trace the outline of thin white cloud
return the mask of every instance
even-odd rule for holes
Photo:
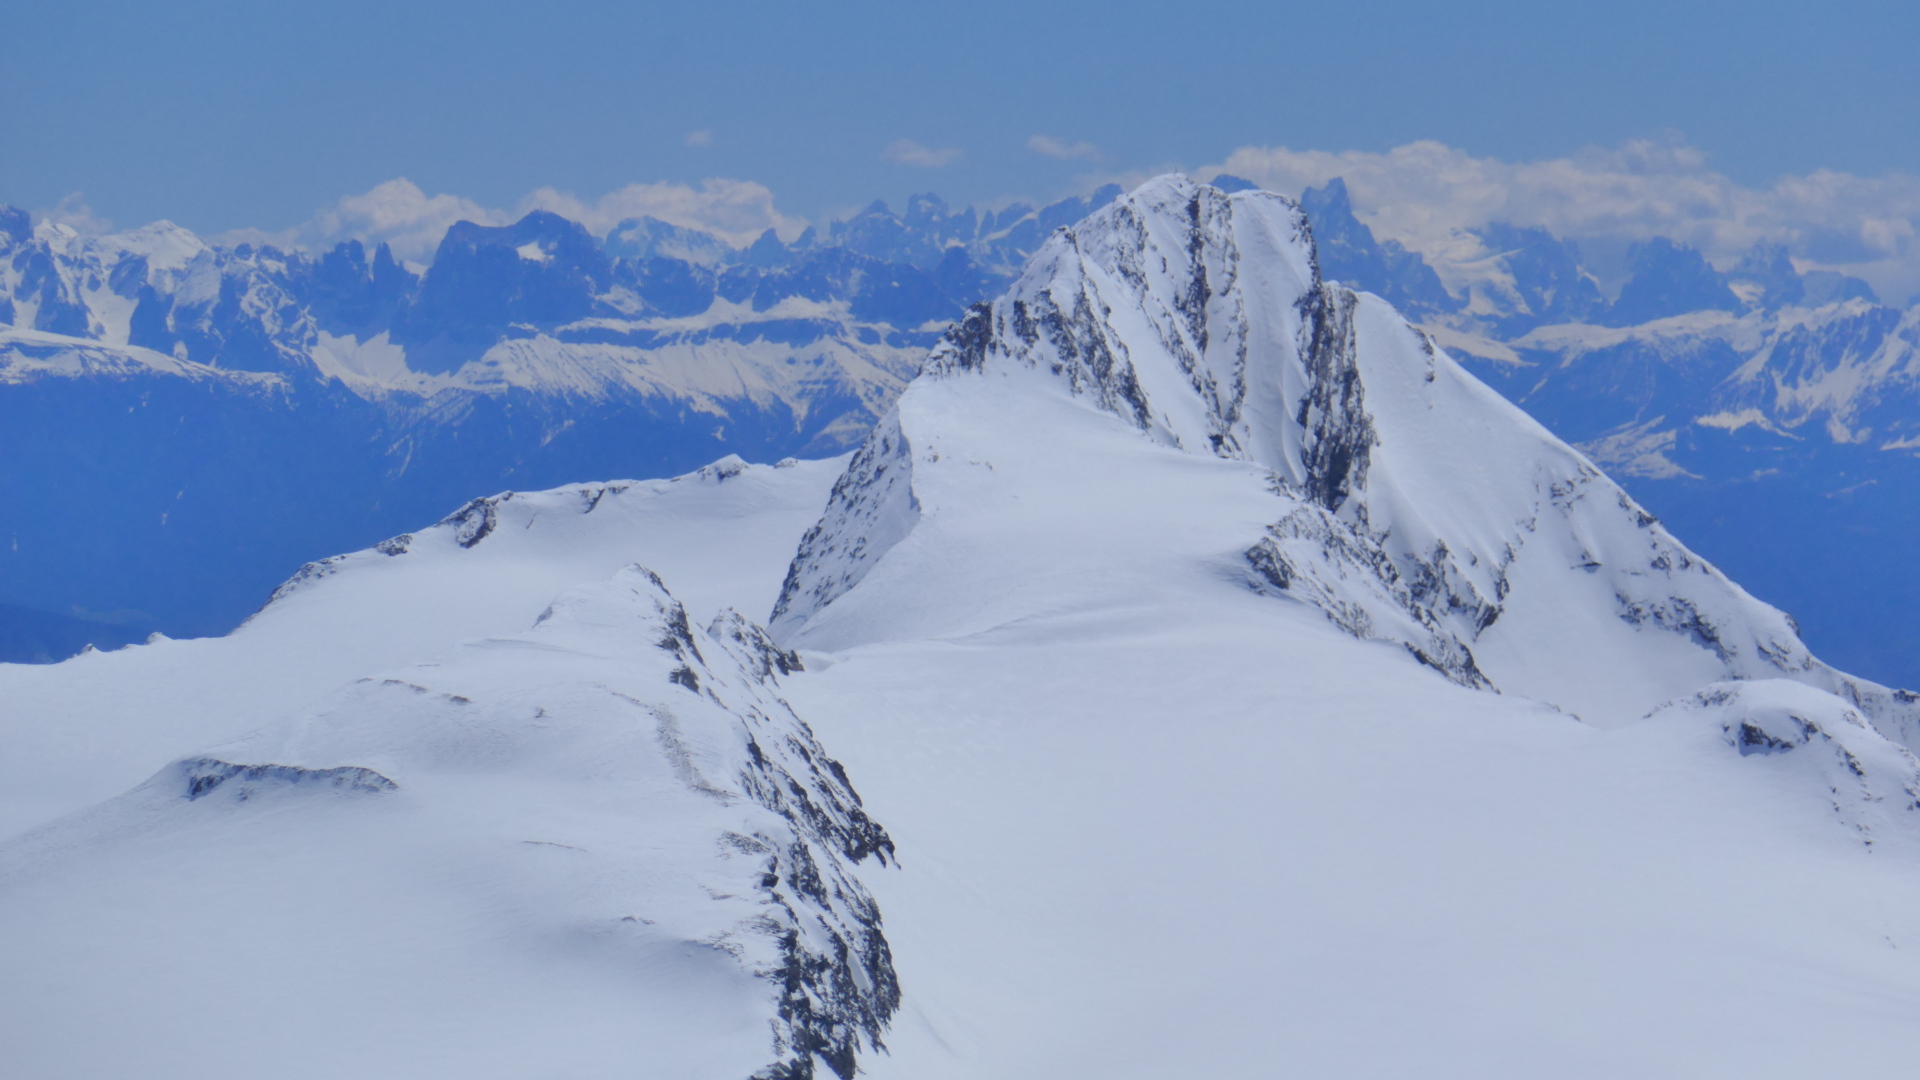
[[[1700,150],[1673,136],[1542,161],[1517,163],[1477,157],[1437,142],[1417,141],[1382,153],[1303,151],[1282,147],[1245,147],[1196,175],[1234,174],[1289,195],[1343,176],[1359,216],[1380,235],[1398,239],[1427,256],[1451,286],[1472,274],[1469,265],[1486,254],[1468,230],[1497,221],[1544,228],[1567,239],[1629,241],[1663,234],[1699,248],[1724,268],[1761,240],[1784,243],[1802,265],[1836,269],[1866,278],[1890,301],[1902,301],[1920,287],[1920,177],[1896,173],[1872,179],[1825,169],[1760,188],[1747,187],[1712,169]]]
[[[932,149],[910,139],[900,139],[888,145],[881,153],[882,159],[897,164],[927,168],[941,168],[961,158],[962,152],[959,148]]]
[[[275,232],[253,228],[239,228],[204,237],[205,242],[218,247],[231,248],[244,244],[277,248],[284,251],[299,245],[301,241],[300,228],[292,228]]]
[[[546,210],[579,222],[595,235],[603,235],[626,218],[649,216],[680,226],[713,232],[737,247],[749,244],[769,227],[790,240],[805,228],[805,219],[785,216],[775,208],[772,191],[758,183],[716,178],[704,181],[698,188],[678,183],[633,184],[591,200],[552,188],[542,188],[524,197],[512,211],[487,206],[449,193],[430,196],[406,178],[396,178],[322,209],[312,220],[282,234],[240,229],[216,239],[223,243],[264,240],[284,247],[296,241],[313,250],[325,250],[340,242],[357,239],[370,247],[387,242],[398,259],[418,265],[428,264],[449,227],[462,220],[493,226],[509,224],[532,210]]]
[[[712,130],[702,129],[690,133],[685,137],[684,144],[689,147],[704,147],[712,145],[714,137]]]
[[[580,222],[597,235],[603,235],[624,219],[650,216],[672,224],[712,232],[737,247],[749,244],[770,227],[790,241],[807,225],[804,219],[785,216],[776,210],[772,190],[756,182],[716,178],[703,181],[699,189],[680,183],[631,184],[588,203],[571,194],[545,187],[524,198],[518,213],[542,208]]]
[[[75,191],[66,196],[54,207],[35,216],[43,221],[67,226],[82,236],[96,236],[110,234],[114,230],[110,221],[96,214],[87,202],[84,193]]]
[[[1095,145],[1085,141],[1069,143],[1064,140],[1043,134],[1034,134],[1027,139],[1026,146],[1032,152],[1060,160],[1098,160],[1101,156],[1099,149]]]
[[[345,197],[317,213],[314,218],[297,230],[302,242],[320,251],[354,238],[370,247],[387,242],[398,259],[419,264],[429,263],[441,239],[453,224],[464,219],[487,225],[507,224],[510,219],[504,211],[489,208],[465,198],[447,194],[430,196],[407,178],[397,178],[377,185],[364,194]]]

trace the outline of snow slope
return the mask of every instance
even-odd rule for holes
[[[526,631],[560,591],[604,579],[637,560],[667,578],[695,622],[703,626],[725,608],[764,612],[777,594],[780,566],[822,503],[839,467],[838,459],[769,467],[725,460],[676,480],[614,482],[478,499],[434,527],[301,568],[248,623],[227,637],[155,642],[112,653],[93,653],[51,667],[0,665],[0,741],[16,752],[0,756],[0,832],[10,833],[120,793],[190,747],[209,745],[315,700],[348,680],[436,657],[473,638]]]
[[[0,385],[21,385],[49,379],[132,378],[171,377],[194,382],[222,382],[240,388],[285,388],[285,379],[268,373],[225,371],[135,346],[101,344],[95,341],[0,325]]]
[[[1909,750],[1913,701],[1819,665],[1780,617],[1694,557],[1588,462],[1474,381],[1376,299],[1323,285],[1297,206],[1163,177],[1050,240],[1006,298],[971,312],[851,460],[776,468],[724,461],[683,479],[479,499],[433,528],[306,569],[229,639],[153,644],[0,675],[0,785],[14,801],[0,859],[7,982],[0,1045],[30,1046],[45,1073],[129,1071],[131,1061],[243,1063],[287,1046],[319,1047],[284,1073],[748,1076],[863,1071],[877,1078],[1282,1075],[1345,1077],[1906,1076],[1920,1023],[1920,766]],[[104,1000],[130,1035],[108,1046],[71,1039]],[[773,612],[771,638],[720,611]],[[822,871],[795,876],[796,843]]]
[[[12,1076],[238,1073],[270,1060],[280,1076],[336,1076],[343,1072],[515,1077],[557,1070],[576,1077],[628,1075],[636,1058],[669,1075],[805,1075],[814,1056],[850,1065],[856,1050],[875,1045],[899,995],[876,909],[854,873],[861,860],[885,864],[892,845],[811,733],[777,696],[777,680],[794,662],[734,612],[699,632],[652,572],[632,566],[607,581],[563,592],[529,631],[470,642],[438,660],[359,680],[247,736],[176,761],[128,794],[19,838],[0,853],[0,884],[13,933],[0,936],[0,966],[11,972],[6,1046]],[[88,1036],[75,1021],[103,1007],[130,1017],[109,1039]],[[145,1002],[155,976],[166,978],[165,1003]]]
[[[1910,803],[1884,773],[1873,803],[1851,793],[1842,818],[1818,770],[1835,759],[1740,753],[1716,717],[1676,716],[1606,732],[1519,698],[1468,690],[1243,590],[1198,582],[1184,597],[1140,599],[1142,578],[1115,573],[1109,605],[1040,615],[965,637],[868,645],[824,657],[802,651],[810,672],[789,697],[860,782],[868,806],[898,840],[900,872],[871,877],[904,990],[888,1054],[866,1063],[875,1078],[1231,1075],[1540,1077],[1905,1076],[1920,1030],[1919,887]],[[1860,844],[1855,817],[1883,810],[1889,819],[1872,849]]]
[[[1815,308],[1791,306],[1745,313],[1693,312],[1627,328],[1545,325],[1492,349],[1470,340],[1456,358],[1628,486],[1636,499],[1756,595],[1792,613],[1808,642],[1830,663],[1897,685],[1920,685],[1920,629],[1907,617],[1920,593],[1902,542],[1920,520],[1920,460],[1914,456],[1916,399],[1915,341],[1920,339],[1920,310],[1902,311],[1856,299]]]
[[[8,1056],[18,1075],[196,1075],[275,1059],[278,1076],[331,1076],[347,1068],[379,1075],[627,1075],[635,1058],[679,1076],[810,1075],[812,1055],[837,1064],[877,1042],[897,997],[886,945],[857,868],[885,864],[892,845],[824,750],[776,695],[795,663],[733,610],[769,607],[783,561],[841,463],[829,461],[751,467],[733,457],[677,480],[612,483],[476,500],[437,526],[304,568],[229,638],[155,642],[46,667],[2,666],[7,834],[20,834],[0,851],[0,912],[23,934],[3,934]],[[80,1038],[74,1025],[101,1007],[125,1014],[119,1039]],[[628,566],[638,554],[695,582],[676,600],[649,570]],[[146,989],[162,972],[170,989],[161,1001]]]

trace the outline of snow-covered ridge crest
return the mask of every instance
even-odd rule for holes
[[[188,382],[219,385],[244,394],[274,393],[285,396],[289,380],[276,373],[223,370],[136,346],[113,345],[0,324],[0,385],[21,385],[44,381],[84,378],[130,380],[158,375],[175,377]]]
[[[308,562],[280,583],[247,621],[248,627],[281,618],[289,609],[311,604],[375,607],[391,619],[406,602],[394,600],[378,583],[414,572],[469,574],[473,583],[460,591],[474,599],[474,618],[529,620],[568,581],[598,579],[641,553],[670,577],[689,580],[679,595],[702,620],[729,606],[763,611],[777,598],[778,576],[761,582],[750,566],[784,564],[846,459],[750,464],[735,454],[726,457],[673,479],[621,480],[567,485],[544,491],[506,491],[469,500],[430,526],[391,537],[367,548]],[[668,530],[680,516],[710,521],[726,532],[726,540],[687,545]],[[406,566],[423,562],[445,569],[410,571]],[[724,588],[705,587],[713,579],[725,582]]]
[[[1920,736],[1920,713],[1912,696],[1841,675],[1812,657],[1784,615],[1757,601],[1679,543],[1586,459],[1475,379],[1379,298],[1321,282],[1310,228],[1295,202],[1263,191],[1232,195],[1174,176],[1159,178],[1051,238],[1004,297],[973,309],[929,356],[922,375],[897,406],[898,421],[868,442],[795,560],[772,625],[783,641],[867,576],[905,532],[864,532],[874,504],[925,499],[918,489],[931,470],[955,469],[950,448],[917,434],[919,410],[997,385],[1044,387],[1121,419],[1156,443],[1194,455],[1258,465],[1274,490],[1270,527],[1241,546],[1246,585],[1313,604],[1346,632],[1396,643],[1457,682],[1541,698],[1596,721],[1625,722],[1708,683],[1726,679],[1792,678],[1856,703],[1888,737],[1910,743]],[[1067,468],[1075,449],[1064,442],[1056,451]]]
[[[759,1031],[714,1027],[685,1036],[694,1045],[733,1039],[740,1076],[800,1080],[825,1072],[850,1080],[859,1054],[880,1049],[900,992],[878,907],[860,878],[861,868],[890,865],[894,841],[866,812],[845,771],[781,696],[780,682],[801,664],[737,611],[724,611],[701,630],[654,572],[634,564],[608,580],[568,589],[525,632],[469,642],[443,658],[357,680],[246,737],[179,759],[132,793],[48,827],[0,854],[0,879],[37,859],[61,859],[77,847],[100,861],[117,857],[131,841],[192,849],[237,831],[286,829],[283,811],[295,810],[314,849],[418,845],[431,865],[382,884],[389,893],[433,896],[450,912],[506,882],[540,881],[538,912],[491,912],[472,930],[525,945],[574,937],[689,994],[713,994],[712,1009],[743,1008],[759,1016]],[[282,842],[259,871],[268,891],[283,862],[319,856]],[[283,884],[271,904],[281,913],[326,900],[293,896]],[[725,972],[720,992],[698,979],[700,969]],[[445,893],[449,868],[460,889]]]
[[[1803,788],[1825,792],[1832,810],[1870,848],[1882,832],[1908,826],[1913,812],[1920,809],[1920,762],[1907,748],[1881,737],[1856,709],[1832,695],[1794,681],[1775,679],[1711,684],[1686,698],[1666,704],[1649,717],[1655,723],[1699,725],[1744,757],[1759,757],[1782,769],[1804,775]]]

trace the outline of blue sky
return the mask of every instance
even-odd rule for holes
[[[341,198],[393,179],[510,211],[541,187],[592,199],[631,183],[694,184],[715,176],[764,185],[783,214],[816,220],[873,198],[933,190],[956,203],[1051,197],[1172,167],[1204,171],[1245,147],[1375,154],[1427,140],[1470,160],[1514,165],[1574,158],[1586,147],[1616,152],[1641,140],[1687,148],[1702,169],[1745,191],[1828,170],[1866,180],[1920,176],[1920,68],[1909,55],[1920,34],[1920,6],[1885,3],[1166,3],[784,4],[719,0],[696,4],[347,1],[301,4],[190,0],[165,5],[69,0],[10,9],[0,76],[0,200],[42,211],[81,191],[93,212],[124,227],[165,216],[198,231],[293,228]],[[1391,196],[1360,183],[1354,197],[1366,212]],[[1866,216],[1907,214],[1899,197]]]

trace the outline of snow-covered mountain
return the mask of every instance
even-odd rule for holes
[[[279,1075],[579,1075],[990,1077],[1229,1075],[1904,1075],[1917,1029],[1920,870],[1920,703],[1814,660],[1786,620],[1692,553],[1583,456],[1479,382],[1383,301],[1322,280],[1306,215],[1291,200],[1164,177],[1049,239],[1004,297],[971,309],[851,458],[768,467],[730,459],[672,481],[605,483],[475,500],[438,525],[305,568],[228,638],[155,642],[42,667],[0,666],[0,782],[10,840],[0,841],[0,1044],[41,1074],[200,1075],[272,1060]],[[115,1039],[72,1037],[105,1007]]]
[[[1113,200],[1113,188],[1043,207],[951,210],[934,195],[915,196],[901,215],[879,203],[789,243],[770,233],[741,250],[712,235],[646,218],[624,221],[602,239],[548,213],[500,229],[461,224],[431,267],[402,267],[385,251],[347,243],[323,255],[210,246],[170,224],[88,239],[8,209],[0,223],[0,388],[8,439],[0,482],[15,505],[46,508],[8,521],[5,656],[63,655],[77,634],[113,644],[158,625],[176,634],[220,632],[254,608],[289,564],[369,542],[487,489],[539,487],[594,475],[672,473],[729,451],[766,461],[851,447],[892,402],[925,349],[967,302],[1001,289],[1050,232]],[[1618,474],[1638,499],[1769,600],[1786,607],[1826,653],[1882,677],[1920,682],[1920,637],[1901,629],[1920,584],[1898,556],[1898,539],[1920,526],[1909,426],[1904,313],[1878,305],[1864,282],[1797,267],[1781,248],[1762,245],[1726,273],[1670,240],[1640,245],[1605,292],[1576,245],[1537,229],[1494,224],[1461,239],[1472,251],[1441,266],[1366,228],[1338,179],[1303,196],[1326,276],[1387,298],[1489,382]],[[1223,175],[1222,191],[1254,188]]]
[[[947,512],[938,497],[1002,451],[1011,434],[988,417],[1025,408],[1036,377],[1099,406],[1161,446],[1247,464],[1272,499],[1241,557],[1250,587],[1309,601],[1349,634],[1393,643],[1461,685],[1515,690],[1596,719],[1637,717],[1661,702],[1718,679],[1792,678],[1847,698],[1867,711],[1893,740],[1920,736],[1913,700],[1843,677],[1812,658],[1787,620],[1695,557],[1589,462],[1468,374],[1380,299],[1321,282],[1304,212],[1281,197],[1255,192],[1229,199],[1215,188],[1162,180],[1047,244],[1004,298],[972,309],[854,458],[821,523],[804,541],[771,622],[776,635],[833,647],[862,640],[860,585],[900,545],[941,545],[918,533],[968,529],[969,499]],[[1086,478],[1066,473],[1059,491],[1025,497],[1049,523],[1033,540],[1050,545],[1075,531],[1051,518]],[[892,621],[950,609],[885,599],[878,619]],[[904,554],[891,560],[897,574],[925,579],[930,569]],[[1574,610],[1606,616],[1576,630],[1566,622]],[[1039,443],[1056,440],[1056,427],[1031,418]],[[1622,684],[1621,669],[1663,674]]]

